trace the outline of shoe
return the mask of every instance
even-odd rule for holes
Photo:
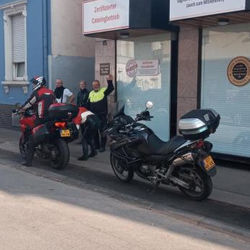
[[[81,161],[87,161],[88,159],[88,157],[83,155],[84,156],[79,157],[78,160]]]
[[[94,157],[98,154],[96,153],[98,152],[94,151],[90,153],[89,156],[90,157]]]
[[[101,147],[99,151],[100,153],[105,152],[105,148],[103,147]]]

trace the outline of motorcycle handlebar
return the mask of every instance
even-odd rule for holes
[[[144,111],[139,114],[137,114],[135,120],[131,123],[127,124],[123,124],[121,123],[115,124],[111,122],[109,125],[110,127],[108,128],[104,131],[104,135],[110,135],[118,133],[125,134],[130,132],[130,131],[137,122],[140,121],[144,120],[145,121],[150,121],[155,116],[151,116],[149,112],[150,111],[146,111],[148,110]],[[124,129],[118,132],[118,130],[122,129],[122,128]]]
[[[19,109],[16,109],[12,110],[13,115],[14,114],[18,114],[17,115],[22,113]]]

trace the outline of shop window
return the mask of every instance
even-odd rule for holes
[[[202,65],[202,76],[201,99],[201,108],[214,108],[221,116],[221,123],[216,133],[209,138],[214,144],[214,152],[219,153],[246,157],[250,157],[250,110],[249,106],[250,100],[250,82],[248,82],[242,86],[237,86],[230,82],[227,72],[229,64],[234,59],[240,56],[244,56],[250,60],[250,24],[240,24],[236,25],[231,25],[224,27],[216,27],[203,29]],[[249,74],[249,66],[248,70],[247,74]]]
[[[133,117],[138,113],[145,109],[145,103],[149,100],[154,101],[154,107],[151,112],[154,117],[151,122],[146,122],[145,124],[152,128],[156,134],[163,140],[169,140],[170,112],[170,50],[171,46],[170,37],[168,33],[159,35],[147,36],[117,41],[117,71],[118,93],[118,103],[119,107],[125,105],[125,112]]]
[[[25,75],[25,63],[23,62],[19,63],[21,62],[17,63],[13,63],[14,67],[14,79],[17,80],[23,80]]]

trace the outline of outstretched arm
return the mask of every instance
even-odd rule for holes
[[[105,95],[106,96],[107,96],[112,93],[114,89],[113,80],[113,76],[111,75],[110,74],[107,78],[108,87],[107,88],[104,93]]]
[[[24,111],[30,108],[36,103],[37,99],[36,95],[33,93],[27,101],[21,106],[20,111]]]

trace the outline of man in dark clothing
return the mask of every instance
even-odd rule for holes
[[[108,87],[103,87],[101,88],[99,80],[95,80],[92,84],[93,89],[89,94],[88,104],[90,109],[93,113],[97,115],[101,122],[101,125],[99,131],[96,135],[96,143],[97,149],[99,145],[100,147],[100,152],[104,152],[105,150],[106,141],[106,137],[103,132],[106,128],[107,124],[108,106],[107,96],[112,93],[114,89],[113,82],[113,76],[109,75],[107,78]]]
[[[19,112],[24,112],[28,109],[32,109],[35,113],[36,117],[35,126],[37,126],[40,124],[45,123],[48,118],[48,110],[50,105],[54,103],[55,103],[55,97],[52,90],[49,89],[45,87],[46,83],[46,81],[44,77],[40,76],[41,77],[35,77],[31,80],[33,84],[33,91],[31,95],[27,101],[21,107]],[[27,131],[26,138],[23,139],[27,141],[27,149],[25,153],[25,161],[22,165],[31,166],[32,164],[33,156],[34,152],[34,148],[32,136],[32,128],[30,128],[30,131]]]
[[[85,81],[81,81],[79,85],[80,85],[80,91],[78,92],[77,99],[77,106],[80,107],[85,107],[86,109],[87,105],[87,104],[89,96],[89,91],[86,87],[87,85]]]
[[[54,92],[56,99],[57,102],[60,103],[68,103],[73,104],[74,102],[75,97],[73,93],[67,88],[66,88],[63,86],[64,84],[62,80],[61,79],[57,79],[56,82],[56,88]]]
[[[89,157],[93,157],[97,155],[96,149],[95,146],[94,137],[100,127],[100,122],[98,117],[90,111],[83,107],[80,107],[79,110],[77,117],[73,120],[76,125],[80,130],[81,128],[82,137],[81,141],[82,147],[82,156],[77,159],[81,161],[88,160]],[[91,150],[91,154],[88,154],[88,146],[90,146]]]

